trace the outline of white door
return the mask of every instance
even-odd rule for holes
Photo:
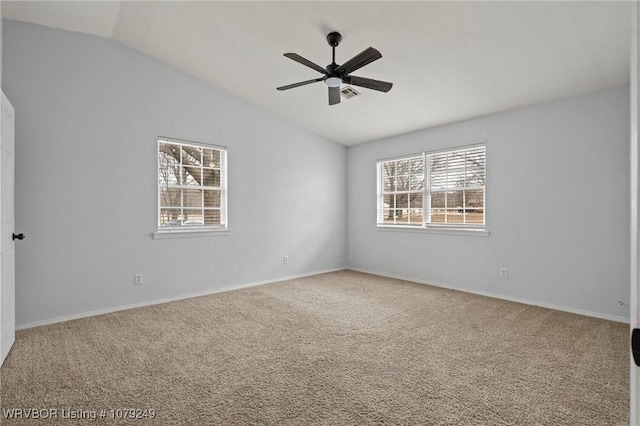
[[[640,111],[639,107],[640,93],[640,71],[639,62],[640,34],[639,30],[640,20],[639,5],[637,1],[633,3],[632,24],[630,89],[631,107],[630,128],[631,140],[630,148],[631,164],[631,236],[630,305],[630,325],[632,331],[640,327],[640,214],[640,199],[639,195],[640,169]],[[630,364],[630,425],[640,425],[640,368],[636,364],[632,353]]]
[[[0,135],[0,226],[0,323],[0,366],[4,361],[15,340],[15,243],[13,238],[14,230],[14,148],[15,144],[14,135],[15,112],[13,106],[2,92],[0,123],[1,130]]]

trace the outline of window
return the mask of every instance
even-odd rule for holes
[[[203,145],[164,138],[158,138],[158,232],[213,230],[227,229],[227,222],[226,148],[222,147]]]
[[[486,151],[484,144],[460,149],[420,154],[403,158],[378,161],[377,166],[378,205],[377,212],[379,226],[394,225],[424,227],[458,227],[485,228],[485,197]]]

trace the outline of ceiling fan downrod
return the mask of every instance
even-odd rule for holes
[[[342,37],[340,33],[336,32],[332,32],[327,35],[327,40],[328,44],[332,47],[332,65],[336,65],[335,58],[335,49],[340,43],[342,39]]]

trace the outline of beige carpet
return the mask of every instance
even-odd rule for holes
[[[250,425],[599,425],[628,425],[629,386],[628,325],[349,271],[333,273],[18,331],[16,343],[1,370],[1,408],[51,408],[70,411],[130,408],[155,409],[155,421],[128,421],[135,424]],[[105,419],[87,423],[115,423],[109,410]],[[2,419],[3,424],[26,424],[30,422]]]

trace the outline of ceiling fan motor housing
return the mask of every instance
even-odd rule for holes
[[[337,76],[334,72],[339,66],[334,62],[326,66],[327,75],[330,76]]]
[[[333,47],[337,47],[340,43],[342,39],[342,37],[340,33],[336,32],[332,32],[327,35],[327,40],[330,46]]]

